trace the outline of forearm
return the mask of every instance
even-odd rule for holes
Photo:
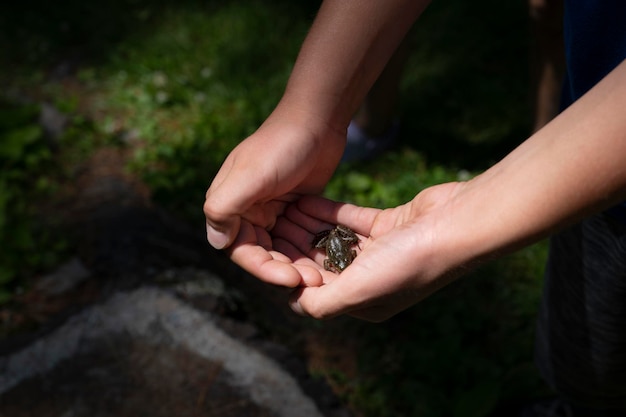
[[[429,2],[429,0],[325,0],[322,5],[311,29],[304,42],[288,83],[286,90],[278,110],[287,111],[300,117],[306,117],[329,125],[338,130],[345,128],[356,109],[413,23]]]
[[[549,235],[556,230],[589,214],[609,207],[626,198],[626,98],[626,62],[622,62],[614,71],[583,97],[497,164],[462,187],[450,209],[450,226],[464,231],[464,236],[458,236],[461,251],[468,251],[472,260],[509,251]]]

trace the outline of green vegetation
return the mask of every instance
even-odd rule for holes
[[[69,118],[66,122],[66,126],[61,136],[52,139],[44,130],[39,122],[41,107],[33,104],[22,104],[0,98],[0,240],[3,244],[3,249],[0,253],[0,305],[10,300],[14,292],[24,284],[24,280],[55,266],[67,255],[70,243],[59,228],[58,208],[55,204],[72,175],[71,169],[94,148],[96,135],[91,123],[80,117]],[[59,108],[71,109],[71,103],[58,102]]]
[[[36,113],[35,109],[28,107],[15,108],[10,106],[6,103],[2,103],[0,117],[0,163],[2,167],[0,175],[0,238],[3,243],[3,250],[0,254],[0,303],[5,302],[10,298],[11,293],[9,285],[15,280],[21,264],[38,265],[41,260],[34,257],[34,239],[29,217],[30,213],[28,201],[29,193],[24,190],[32,188],[31,173],[36,166],[49,159],[49,153],[47,149],[41,146],[42,132],[38,125],[32,123],[32,118]],[[46,188],[46,183],[37,181],[34,185],[38,188]],[[27,262],[23,257],[31,255]]]
[[[155,192],[156,198],[166,200],[184,210],[190,196],[195,196],[193,211],[197,212],[206,187],[227,153],[237,142],[251,133],[271,110],[280,96],[306,26],[306,20],[275,19],[275,15],[286,16],[302,13],[299,6],[285,5],[264,6],[233,2],[218,6],[191,5],[186,8],[174,8],[154,23],[159,29],[148,36],[142,33],[130,38],[113,51],[109,64],[82,72],[83,79],[98,81],[95,86],[107,90],[107,110],[124,116],[118,121],[118,128],[135,131],[142,141],[132,165],[143,177]]]
[[[2,54],[0,80],[7,93],[50,102],[75,118],[59,143],[65,156],[72,158],[104,144],[133,148],[134,155],[128,167],[148,184],[156,201],[192,221],[200,221],[204,192],[227,152],[257,127],[279,99],[301,42],[314,15],[318,2],[268,1],[182,1],[118,0],[101,4],[68,1],[65,7],[42,2],[29,13],[14,1],[1,16],[7,35],[0,43]],[[414,47],[402,86],[400,147],[372,163],[342,166],[327,188],[328,197],[383,208],[404,203],[426,186],[481,172],[527,135],[529,124],[527,65],[526,12],[524,2],[453,0],[433,3],[411,33]],[[486,416],[498,403],[516,401],[544,392],[532,366],[532,335],[546,249],[542,243],[483,267],[415,307],[382,325],[348,324],[358,349],[358,375],[350,380],[337,369],[324,370],[324,375],[340,386],[344,401],[364,416]],[[50,236],[50,219],[43,219],[39,203],[53,197],[66,176],[37,123],[38,106],[17,105],[5,97],[0,109],[0,236],[4,245],[0,258],[0,302],[9,298],[19,278],[53,265],[66,244],[60,238]],[[63,70],[61,63],[74,68],[68,74],[50,76]]]
[[[48,240],[47,232],[33,222],[34,213],[33,200],[45,198],[53,189],[48,177],[37,175],[48,170],[51,157],[50,151],[44,142],[43,131],[35,121],[39,111],[36,106],[19,106],[1,101],[0,108],[0,239],[3,243],[3,249],[0,253],[0,305],[10,299],[15,282],[21,275],[30,273],[42,267],[49,267],[56,261],[55,254],[62,242],[51,243],[50,250],[41,250],[40,242]]]

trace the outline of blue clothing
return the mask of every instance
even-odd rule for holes
[[[626,0],[566,0],[564,11],[564,40],[567,68],[562,107],[566,107],[583,95],[626,58]]]

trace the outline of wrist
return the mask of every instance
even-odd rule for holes
[[[345,148],[346,134],[349,120],[344,124],[334,123],[318,113],[304,101],[300,100],[294,101],[283,97],[275,109],[258,130],[265,135],[289,141],[293,150],[298,149],[303,152],[307,152],[306,159],[336,161],[337,165]]]
[[[458,183],[454,196],[448,201],[446,208],[436,213],[442,218],[437,233],[441,240],[440,246],[449,246],[454,265],[460,268],[473,268],[487,261],[498,258],[544,238],[554,230],[554,225],[547,206],[540,201],[534,201],[536,183],[521,180],[517,187],[509,185],[517,182],[512,179],[503,180],[510,175],[499,167],[493,168],[466,182]]]
[[[320,92],[313,93],[309,94],[305,91],[293,89],[293,92],[288,88],[276,107],[270,116],[270,119],[277,119],[284,123],[290,123],[299,126],[307,131],[323,140],[330,137],[340,140],[345,138],[348,126],[352,117],[352,112],[341,108],[340,104],[334,101],[339,98],[330,96],[326,97]]]
[[[426,189],[416,197],[414,201],[422,214],[418,218],[419,223],[425,222],[425,226],[419,228],[428,232],[423,250],[422,262],[426,263],[433,276],[444,277],[443,281],[447,282],[474,269],[483,263],[501,256],[518,248],[528,241],[527,229],[520,227],[525,222],[503,215],[502,211],[507,209],[507,204],[493,197],[494,195],[488,184],[482,183],[483,179],[477,178],[470,181],[444,184]]]

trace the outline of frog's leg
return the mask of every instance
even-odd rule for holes
[[[359,238],[358,237],[351,229],[346,226],[340,225],[339,224],[336,228],[336,233],[343,241],[348,243],[351,244],[356,244],[360,242]]]
[[[320,232],[315,235],[312,241],[312,247],[320,249],[321,248],[325,248],[326,245],[328,241],[328,237],[330,233],[333,230],[326,230],[321,232]]]
[[[324,269],[328,271],[335,272],[337,272],[335,267],[329,259],[325,259],[324,262]]]

